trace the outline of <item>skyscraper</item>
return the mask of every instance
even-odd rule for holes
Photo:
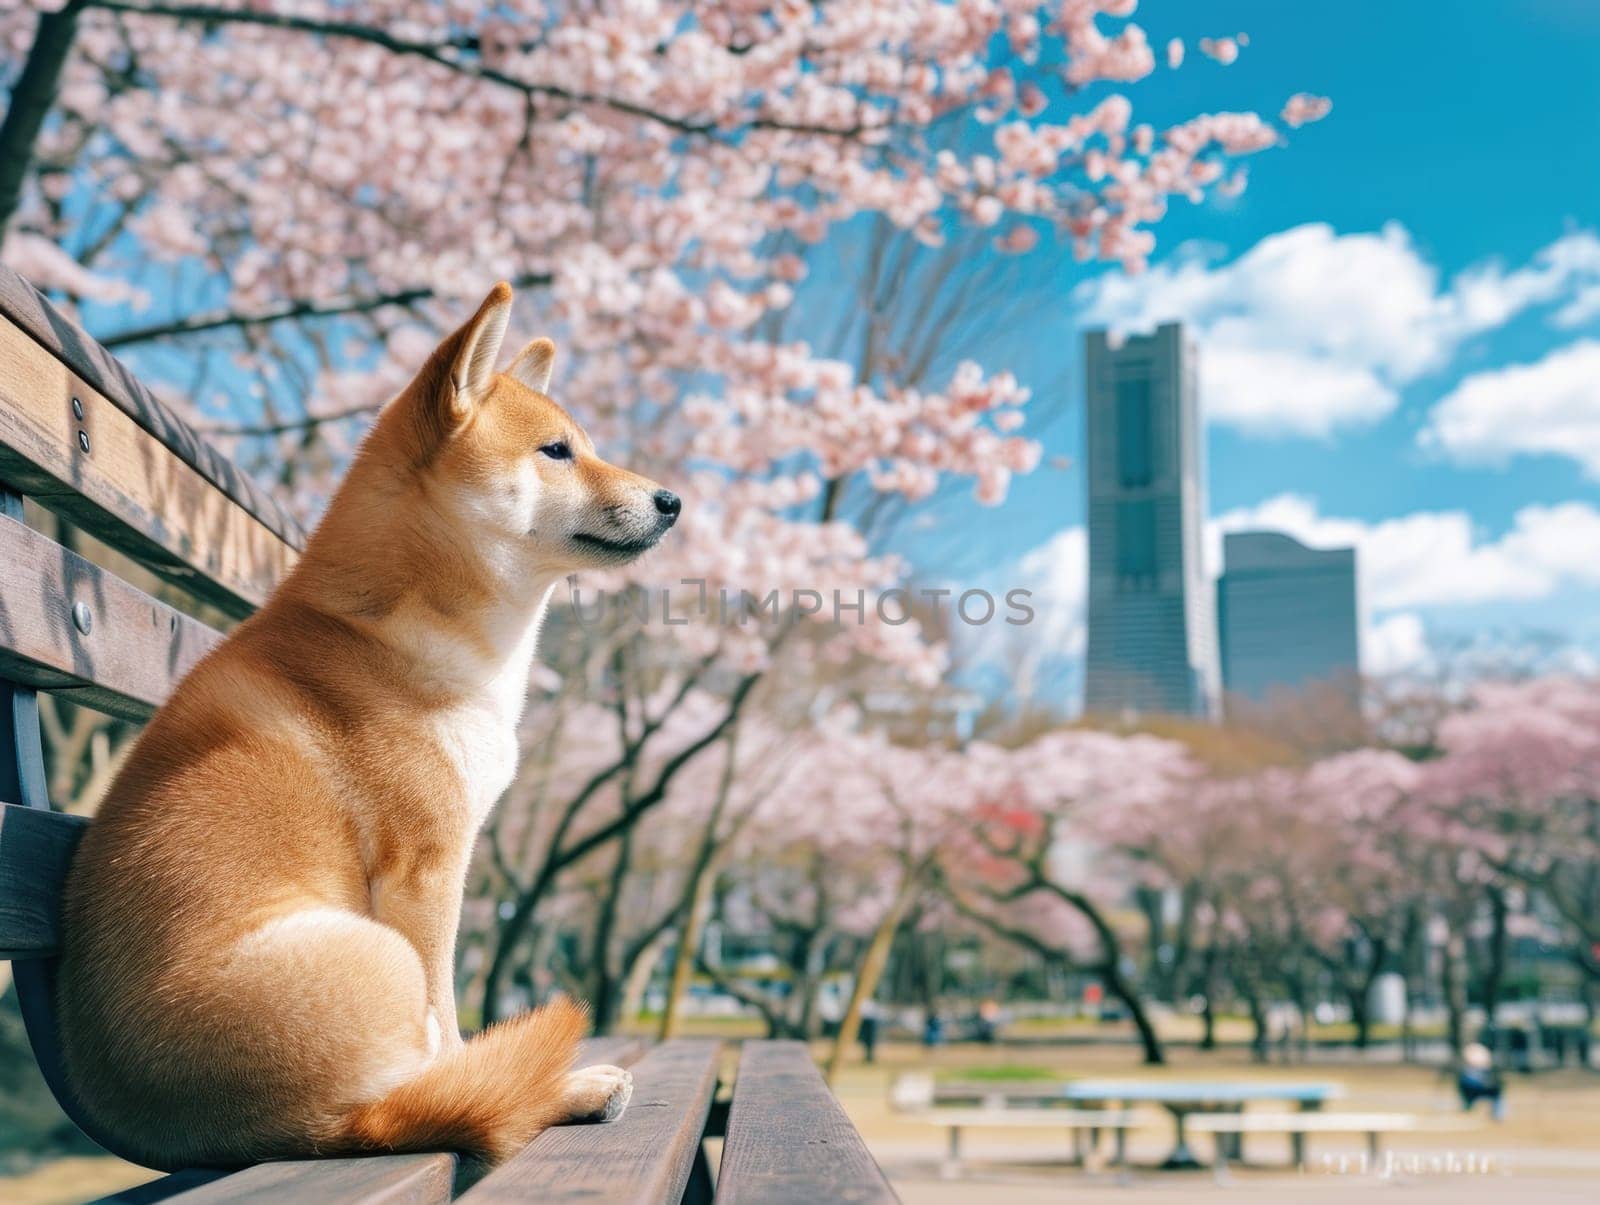
[[[1224,544],[1224,572],[1217,585],[1219,633],[1224,687],[1228,694],[1260,703],[1276,692],[1300,691],[1319,683],[1334,684],[1354,694],[1359,665],[1356,560],[1355,549],[1311,549],[1283,533],[1265,531],[1227,534]]]
[[[1219,696],[1213,595],[1202,565],[1202,530],[1205,514],[1202,431],[1198,410],[1195,349],[1178,324],[1162,324],[1151,336],[1131,337],[1115,347],[1103,329],[1085,334],[1089,572],[1085,710],[1092,712],[1151,711],[1212,717],[1216,712]]]

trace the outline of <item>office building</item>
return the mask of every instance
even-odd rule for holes
[[[1086,332],[1086,460],[1089,562],[1085,711],[1102,714],[1161,712],[1215,718],[1219,701],[1213,592],[1202,564],[1202,531],[1205,514],[1204,439],[1197,397],[1197,352],[1178,324],[1163,324],[1152,334],[1113,342],[1105,331]]]
[[[1283,533],[1262,531],[1227,534],[1224,543],[1224,571],[1217,584],[1217,607],[1223,683],[1227,695],[1262,703],[1276,694],[1301,693],[1318,684],[1334,684],[1354,695],[1359,667],[1356,556],[1354,548],[1312,549]]]

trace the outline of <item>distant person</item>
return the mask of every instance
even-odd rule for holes
[[[1489,1100],[1492,1118],[1497,1121],[1504,1120],[1503,1086],[1489,1049],[1480,1043],[1473,1043],[1465,1049],[1457,1080],[1457,1085],[1464,1111],[1470,1111],[1479,1100]]]
[[[998,1032],[1002,1019],[1002,1011],[998,1002],[992,998],[987,998],[981,1002],[977,1011],[977,1039],[984,1044],[994,1044],[998,1036]]]
[[[931,1049],[943,1044],[944,1038],[944,1022],[942,1017],[936,1009],[930,1009],[925,1022],[923,1032],[923,1043],[924,1047]]]
[[[858,1039],[864,1051],[864,1061],[868,1064],[875,1063],[876,1047],[879,1035],[879,1009],[875,1001],[869,1000],[864,1002],[858,1032]]]

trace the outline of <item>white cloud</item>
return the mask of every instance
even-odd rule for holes
[[[1035,617],[1025,625],[995,623],[964,629],[965,647],[972,659],[1026,669],[1046,659],[1081,657],[1086,645],[1087,546],[1083,526],[1067,527],[1004,567],[993,580],[977,583],[1000,599],[1013,589],[1027,589]],[[961,588],[970,588],[973,583],[964,583]]]
[[[1432,656],[1428,627],[1418,610],[1549,597],[1566,588],[1600,588],[1600,510],[1584,502],[1526,507],[1516,513],[1510,528],[1497,538],[1484,536],[1463,511],[1419,511],[1373,522],[1321,514],[1315,502],[1301,495],[1283,494],[1219,515],[1206,523],[1204,554],[1209,578],[1221,571],[1223,534],[1230,531],[1281,530],[1312,547],[1356,547],[1362,611],[1362,667],[1367,674],[1385,675],[1419,667]],[[1080,661],[1086,648],[1087,541],[1084,527],[1068,527],[1003,568],[992,581],[979,583],[997,597],[1014,588],[1029,589],[1036,618],[1025,626],[994,624],[958,630],[966,661],[1003,670],[1019,698],[1029,695],[1065,664]]]
[[[979,626],[957,626],[953,632],[961,661],[973,666],[986,666],[1005,674],[1010,697],[1022,699],[1058,690],[1062,671],[1080,664],[1086,648],[1087,542],[1083,527],[1064,528],[1042,544],[996,570],[991,579],[950,585],[958,590],[979,586],[1000,600],[1014,589],[1026,589],[1034,615],[1029,623],[1018,625],[995,622]]]
[[[1600,511],[1583,502],[1527,507],[1516,513],[1511,529],[1497,539],[1480,538],[1469,515],[1461,511],[1422,511],[1370,523],[1361,520],[1322,516],[1309,498],[1285,493],[1252,507],[1226,512],[1208,524],[1208,559],[1214,571],[1220,566],[1222,532],[1260,529],[1284,531],[1312,547],[1356,546],[1363,604],[1376,614],[1417,607],[1439,607],[1547,597],[1566,586],[1600,586]]]
[[[1036,626],[1031,638],[1047,644],[1057,653],[1080,654],[1086,646],[1087,548],[1085,528],[1077,526],[1064,529],[1020,558],[1015,573],[1015,584],[1033,592],[1032,604],[1036,611]]]
[[[1580,288],[1568,303],[1554,315],[1553,320],[1557,326],[1565,328],[1574,328],[1582,326],[1600,317],[1600,283]]]
[[[1361,635],[1361,664],[1365,674],[1382,677],[1412,669],[1426,662],[1430,652],[1425,626],[1419,616],[1411,612],[1398,612],[1366,625]]]
[[[1503,325],[1531,307],[1566,302],[1554,321],[1580,325],[1600,312],[1600,238],[1588,230],[1568,234],[1513,271],[1491,261],[1470,267],[1444,283],[1440,271],[1419,252],[1404,228],[1393,222],[1377,233],[1338,234],[1326,224],[1305,224],[1268,237],[1229,263],[1196,247],[1135,277],[1111,272],[1079,285],[1072,296],[1082,322],[1126,332],[1146,330],[1165,320],[1188,323],[1201,344],[1201,393],[1208,419],[1255,432],[1323,436],[1342,426],[1375,421],[1396,407],[1399,388],[1448,363],[1465,340]]]
[[[1509,366],[1468,376],[1431,410],[1428,427],[1418,437],[1423,446],[1436,448],[1459,461],[1495,464],[1517,454],[1556,454],[1576,460],[1591,477],[1600,478],[1600,342],[1583,340],[1556,350],[1535,363]],[[1600,315],[1600,288],[1595,289],[1595,312]]]

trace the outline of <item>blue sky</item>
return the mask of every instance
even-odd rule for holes
[[[1317,542],[1361,545],[1371,669],[1407,663],[1423,645],[1487,632],[1552,631],[1583,646],[1600,639],[1600,302],[1600,5],[1581,0],[1289,3],[1278,0],[1143,0],[1136,16],[1158,46],[1179,35],[1191,48],[1185,66],[1132,86],[1136,118],[1162,125],[1202,109],[1255,108],[1272,114],[1293,91],[1331,96],[1330,118],[1290,134],[1287,146],[1248,159],[1250,186],[1237,200],[1178,205],[1160,228],[1151,272],[1132,282],[1066,263],[1029,269],[1032,316],[995,340],[994,364],[1012,367],[1036,390],[1048,455],[1075,459],[1080,441],[1079,329],[1095,320],[1141,324],[1179,316],[1200,332],[1207,407],[1210,509],[1228,525],[1277,524]],[[1070,466],[1020,481],[1000,514],[959,503],[907,542],[928,572],[961,580],[1025,577],[1048,597],[1045,629],[1028,637],[1071,645],[1078,638],[1083,478]],[[1237,63],[1224,69],[1194,52],[1197,38],[1243,32],[1251,38]]]

